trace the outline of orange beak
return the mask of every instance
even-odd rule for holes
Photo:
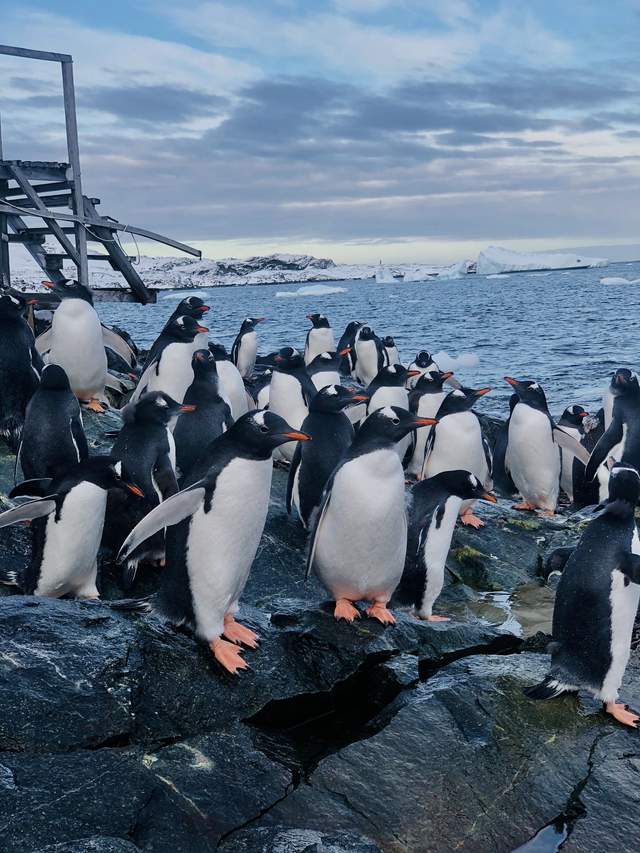
[[[42,280],[41,283],[44,286],[49,289],[53,289],[54,287],[54,283],[48,280]]]
[[[504,380],[513,387],[515,387],[518,385],[518,381],[512,377],[506,376],[505,375]]]
[[[490,392],[492,388],[483,388],[473,391],[474,395],[478,397],[483,396]]]
[[[144,492],[137,486],[131,483],[126,483],[126,488],[131,492],[139,497],[144,498]]]
[[[254,318],[256,323],[258,323],[262,322],[266,320],[266,317],[257,317],[259,318]]]
[[[180,412],[186,413],[195,412],[197,408],[197,406],[193,405],[181,405],[179,408]]]
[[[27,300],[27,304],[29,305],[33,305],[37,304],[38,300],[35,298],[31,298]]]
[[[589,416],[589,413],[585,411],[584,411],[579,414],[579,417],[583,418]]]
[[[421,371],[419,370],[407,370],[406,376],[409,377],[413,377],[421,375]]]
[[[203,314],[209,311],[210,309],[210,307],[206,305],[202,305],[204,306],[200,306],[197,310],[201,313]]]
[[[359,393],[352,396],[351,399],[354,402],[368,402],[370,398],[368,395],[363,394]]]
[[[434,418],[415,418],[414,423],[416,427],[421,426],[436,425],[439,421]]]
[[[493,493],[489,492],[483,494],[482,499],[492,503],[497,503],[497,498]]]
[[[351,351],[351,346],[347,346],[338,352],[339,357],[340,356],[344,356],[348,355]]]
[[[453,371],[442,372],[442,380],[444,381],[450,378],[454,375]]]
[[[281,434],[291,440],[306,441],[311,440],[311,436],[302,432],[296,431],[292,431]]]
[[[205,333],[209,331],[210,330],[206,327],[199,325],[198,324],[196,328],[198,333]]]

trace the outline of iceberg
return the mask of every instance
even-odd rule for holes
[[[468,352],[462,352],[457,356],[453,356],[442,350],[433,354],[433,359],[440,369],[444,371],[455,371],[466,368],[469,369],[475,367],[479,364],[479,358],[477,354]]]
[[[582,269],[583,268],[604,267],[608,265],[607,259],[585,257],[567,253],[522,253],[500,247],[490,246],[478,255],[477,264],[477,274],[486,276],[503,273],[527,271]]]
[[[640,278],[636,279],[629,279],[622,277],[604,277],[600,279],[600,284],[611,285],[636,284],[640,284]]]
[[[375,278],[377,283],[394,283],[397,281],[402,281],[405,277],[403,273],[398,273],[387,267],[385,267],[380,263],[376,269]]]
[[[294,291],[278,291],[275,295],[276,298],[282,298],[304,296],[320,296],[338,293],[347,293],[346,288],[336,286],[332,286],[317,284],[319,285],[313,285],[301,287]]]

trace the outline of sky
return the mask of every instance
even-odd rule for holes
[[[486,0],[191,0],[111,0],[108,4],[82,0],[0,0],[0,42],[74,55],[84,191],[102,199],[101,213],[193,243],[211,257],[244,256],[282,251],[307,252],[345,262],[449,262],[474,255],[489,243],[531,251],[606,244],[612,257],[640,241],[640,0],[530,0],[526,3]],[[58,65],[0,56],[0,108],[5,158],[66,160]],[[173,252],[144,245],[144,253]]]

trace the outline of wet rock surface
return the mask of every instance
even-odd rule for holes
[[[0,591],[0,833],[1,853],[124,853],[135,850],[180,853],[276,851],[283,853],[360,853],[446,850],[511,851],[556,821],[564,830],[564,850],[637,850],[638,735],[617,726],[593,702],[566,699],[539,705],[524,698],[521,689],[543,675],[548,661],[544,652],[553,596],[539,572],[548,551],[577,537],[577,523],[560,518],[549,522],[511,511],[509,502],[477,509],[488,525],[480,531],[457,528],[447,566],[446,586],[437,609],[452,621],[427,624],[401,613],[395,628],[386,628],[364,616],[352,625],[336,624],[324,590],[315,579],[304,580],[304,532],[283,508],[287,471],[276,468],[267,528],[247,587],[240,618],[261,636],[260,649],[244,653],[252,669],[235,678],[221,672],[208,650],[186,633],[165,629],[156,619],[121,613],[108,600],[152,592],[159,572],[144,569],[133,591],[124,591],[108,554],[101,555],[102,602],[49,601],[25,597],[8,588]],[[0,531],[0,561],[18,569],[28,557],[29,531],[14,528]],[[94,452],[107,452],[111,444],[104,430],[118,429],[117,415],[84,418]],[[640,671],[634,662],[629,668],[625,697],[640,707]],[[13,462],[0,452],[0,491],[6,493],[13,483]]]

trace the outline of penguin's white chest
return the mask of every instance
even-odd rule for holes
[[[257,334],[254,330],[243,335],[240,342],[238,350],[238,359],[237,368],[243,378],[251,374],[254,368],[257,352],[258,343]]]
[[[308,341],[305,353],[305,364],[309,364],[314,358],[324,352],[331,352],[335,351],[335,343],[333,329],[324,327],[311,329],[308,336]]]
[[[240,373],[236,367],[231,361],[226,360],[222,360],[217,362],[219,381],[220,394],[230,407],[233,419],[236,420],[248,411],[248,404],[246,390]]]
[[[374,340],[358,340],[356,347],[357,358],[356,367],[357,376],[364,385],[367,385],[374,379],[378,372],[378,351]]]
[[[525,500],[541,508],[555,510],[559,488],[560,462],[559,448],[553,440],[550,422],[546,414],[525,404],[518,403],[513,410],[509,424],[508,442],[505,457],[505,463],[517,488]]]
[[[278,372],[274,372],[271,382],[269,402],[270,410],[284,418],[294,429],[299,430],[308,413],[308,409],[304,400],[301,385],[297,378],[289,374]],[[295,451],[296,442],[289,442],[279,447],[276,455],[291,462]]]
[[[483,483],[487,482],[489,473],[483,446],[481,428],[477,417],[471,412],[462,412],[445,416],[436,427],[434,445],[425,463],[425,477],[431,477],[444,471],[462,469],[474,474]]]
[[[147,391],[162,391],[166,393],[178,402],[182,403],[186,392],[194,377],[193,370],[191,366],[193,347],[191,343],[177,343],[171,343],[162,351],[158,368],[151,371]]]
[[[64,299],[55,312],[52,323],[52,343],[48,361],[63,367],[68,376],[72,390],[80,397],[87,398],[94,396],[103,397],[107,373],[107,359],[103,343],[102,328],[97,313],[89,303],[81,299]]]
[[[336,598],[345,597],[352,600],[377,598],[388,600],[399,581],[403,570],[406,550],[407,526],[404,495],[404,476],[399,459],[391,448],[365,454],[352,460],[341,467],[334,480],[330,501],[317,533],[314,569],[324,584]]]
[[[415,445],[411,460],[407,468],[407,472],[420,480],[423,476],[423,466],[425,458],[426,448],[426,444],[432,428],[431,426],[419,427],[416,432]],[[419,399],[417,414],[420,417],[431,418],[435,417],[442,401],[446,395],[444,393],[425,394]]]
[[[375,391],[369,403],[368,408],[369,414],[387,406],[396,406],[408,410],[409,405],[408,396],[408,391],[403,387],[381,387]],[[395,444],[395,450],[401,460],[403,460],[411,442],[411,435],[407,435]]]
[[[573,460],[575,458],[571,452],[565,448],[560,448],[561,458],[561,487],[570,500],[573,500]],[[561,429],[572,436],[579,444],[581,436],[580,432],[577,428],[569,426],[561,426]]]
[[[423,619],[431,615],[433,606],[441,592],[444,582],[444,571],[454,529],[462,503],[461,499],[455,496],[451,496],[446,500],[444,513],[438,527],[436,520],[437,508],[434,512],[426,530],[423,534],[420,541],[422,562],[426,571],[424,592],[419,614]]]
[[[203,504],[192,516],[187,543],[186,559],[195,617],[197,634],[208,641],[220,636],[225,614],[238,600],[243,590],[262,535],[268,509],[272,470],[272,458],[259,461],[235,458],[219,474],[210,511],[205,513]]]
[[[340,376],[337,371],[321,371],[316,373],[311,377],[314,385],[317,390],[321,390],[322,388],[332,384],[339,385],[341,384]]]
[[[103,529],[107,497],[107,491],[85,481],[72,488],[64,499],[59,519],[55,521],[55,512],[48,516],[46,524],[45,541],[38,583],[35,591],[36,595],[58,597],[68,594],[91,597],[97,594],[95,587],[97,569],[96,560]]]

